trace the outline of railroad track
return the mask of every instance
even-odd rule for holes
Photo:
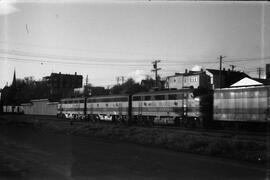
[[[196,129],[180,127],[164,126],[154,125],[156,126],[146,126],[132,125],[132,126],[140,128],[145,128],[170,131],[175,131],[179,133],[184,133],[190,135],[200,135],[210,137],[231,138],[244,140],[248,140],[269,141],[270,139],[270,133],[269,131],[265,132],[251,132],[245,131],[227,130],[207,129]],[[37,115],[33,116],[29,115],[31,116],[28,116],[30,121],[41,121],[45,122],[52,121],[61,123],[66,122],[67,124],[71,123],[69,119],[60,119],[53,116],[41,116]],[[72,120],[74,125],[80,125],[89,124],[88,121]],[[112,123],[108,122],[97,122],[100,124],[106,124],[108,125]],[[16,115],[19,116],[16,118],[21,118],[25,116],[20,115]],[[90,124],[93,123],[90,120]],[[126,126],[122,124],[121,124],[121,126]]]

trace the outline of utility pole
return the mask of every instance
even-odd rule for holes
[[[261,75],[263,71],[263,68],[259,67],[258,69],[257,67],[257,72],[259,76],[259,79],[261,79]]]
[[[88,84],[88,76],[87,74],[86,79],[85,85],[87,86]]]
[[[117,83],[118,86],[119,84],[119,77],[116,77]]]
[[[219,88],[223,87],[222,86],[222,72],[221,74],[222,68],[222,61],[224,57],[225,59],[225,56],[220,55],[219,58],[220,67],[219,74]]]
[[[124,76],[118,76],[117,78],[116,76],[117,84],[118,85],[125,83],[124,82],[124,78],[125,80]],[[121,83],[120,84],[120,82],[121,82]]]
[[[124,81],[124,76],[120,76],[122,83],[123,85]]]
[[[160,61],[161,63],[161,60],[156,60],[152,62],[154,70],[153,68],[152,72],[155,72],[155,82],[156,80],[155,85],[157,89],[158,86],[158,71],[162,69],[160,68],[158,68],[157,65]]]

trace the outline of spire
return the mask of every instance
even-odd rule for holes
[[[14,68],[14,72],[12,86],[15,87],[16,87],[16,70]]]

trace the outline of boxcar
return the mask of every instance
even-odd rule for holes
[[[87,98],[87,115],[93,118],[90,119],[92,119],[106,121],[127,121],[129,116],[129,95],[112,95],[110,96],[99,96]]]
[[[237,122],[254,122],[258,123],[262,122],[266,122],[270,120],[269,112],[270,104],[270,97],[269,99],[270,91],[270,86],[256,86],[254,87],[242,87],[236,88],[216,89],[214,92],[214,112],[213,116],[214,120],[218,121]]]
[[[7,106],[3,106],[3,113],[8,114],[23,114],[23,111],[22,106],[16,105],[11,105]]]

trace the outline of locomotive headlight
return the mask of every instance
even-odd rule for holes
[[[197,97],[193,99],[198,102],[201,100],[199,99],[201,98]]]

